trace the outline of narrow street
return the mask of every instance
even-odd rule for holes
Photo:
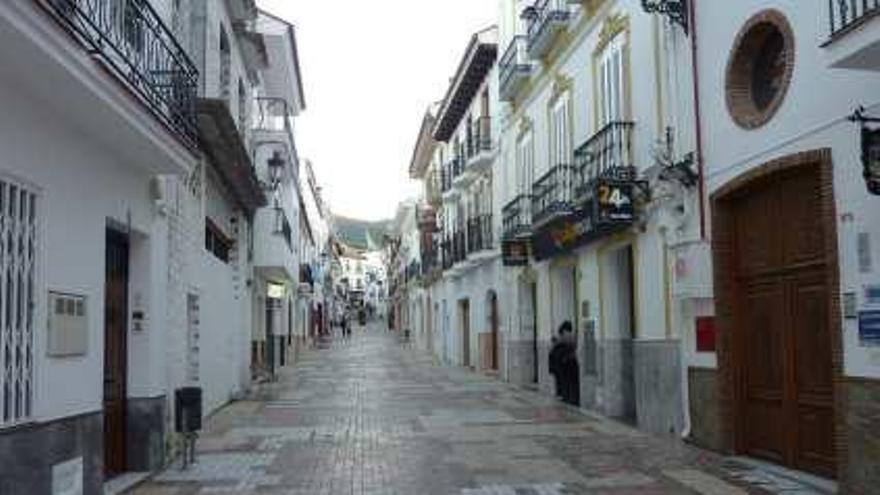
[[[756,475],[718,456],[674,441],[654,438],[614,422],[571,409],[547,397],[472,372],[433,363],[428,355],[401,344],[396,336],[373,326],[366,331],[357,329],[349,341],[333,341],[302,354],[298,364],[287,369],[276,384],[261,392],[262,400],[236,402],[213,416],[200,440],[197,465],[184,472],[176,464],[134,492],[139,495],[183,495],[212,493],[261,494],[539,495],[592,493],[663,494],[686,493],[727,494],[766,492],[749,488],[742,480]],[[799,486],[782,484],[779,493],[813,493]]]

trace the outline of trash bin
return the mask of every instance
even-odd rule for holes
[[[177,432],[184,433],[189,433],[201,430],[202,426],[202,389],[199,387],[183,387],[175,390],[175,428]]]

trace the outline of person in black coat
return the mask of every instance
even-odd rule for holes
[[[578,406],[580,393],[579,380],[579,367],[577,359],[577,345],[571,322],[565,321],[560,325],[559,336],[551,353],[555,361],[557,384],[562,400],[569,404]]]
[[[563,349],[557,336],[553,336],[551,342],[551,349],[548,358],[548,363],[549,373],[554,377],[555,391],[555,395],[558,399],[563,397],[563,386],[562,382],[563,378],[560,372],[560,362]]]

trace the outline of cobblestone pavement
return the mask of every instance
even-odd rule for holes
[[[786,479],[776,483],[717,455],[690,447],[678,441],[652,437],[617,423],[561,405],[554,399],[461,369],[436,365],[427,355],[400,345],[394,335],[375,330],[357,333],[349,341],[335,341],[303,353],[298,363],[283,372],[278,382],[259,392],[259,399],[234,403],[212,416],[200,441],[197,465],[184,472],[176,465],[134,491],[139,495],[265,494],[306,495],[533,495],[616,494],[677,494],[816,493]]]

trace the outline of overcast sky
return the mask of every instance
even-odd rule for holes
[[[497,0],[258,0],[260,7],[294,24],[296,28],[307,110],[297,121],[296,139],[300,155],[313,161],[315,172],[334,213],[372,220],[391,217],[399,201],[416,193],[418,188],[408,178],[407,169],[424,111],[431,102],[441,99],[472,34],[495,23]]]

